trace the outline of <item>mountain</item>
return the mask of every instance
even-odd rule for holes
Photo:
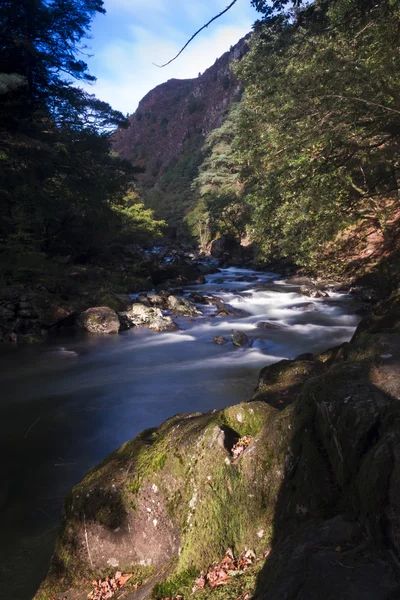
[[[166,219],[171,226],[179,227],[186,212],[191,205],[191,184],[197,173],[204,156],[202,150],[205,138],[212,130],[218,128],[222,123],[227,110],[231,103],[240,100],[242,89],[232,70],[233,61],[241,59],[248,50],[246,36],[221,57],[209,68],[196,78],[183,80],[172,79],[158,86],[148,93],[141,101],[136,112],[129,117],[130,125],[127,129],[118,129],[113,137],[113,148],[120,156],[145,169],[144,173],[138,176],[138,182],[147,205],[154,209],[157,217]]]

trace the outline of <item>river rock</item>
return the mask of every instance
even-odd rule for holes
[[[300,289],[300,293],[303,295],[313,298],[329,298],[329,294],[326,291],[311,287],[307,286],[302,286]]]
[[[78,327],[91,333],[102,334],[115,334],[119,332],[121,326],[119,318],[116,312],[108,307],[94,307],[88,309],[80,314],[77,323]]]
[[[194,305],[188,299],[184,298],[178,299],[175,295],[170,295],[167,300],[167,308],[176,315],[180,316],[195,317],[201,314]]]
[[[244,317],[249,316],[249,313],[241,309],[235,308],[228,304],[226,304],[221,301],[217,303],[217,310],[216,315],[222,317],[232,316],[239,317]]]
[[[205,305],[210,304],[209,299],[205,296],[201,294],[195,292],[191,293],[190,293],[188,297],[190,301],[196,304],[201,304]]]
[[[161,308],[165,308],[166,303],[166,299],[163,295],[154,293],[147,293],[147,298],[151,306],[157,306]]]
[[[213,339],[214,343],[215,343],[218,345],[223,345],[229,342],[228,341],[224,336],[214,336]]]
[[[231,330],[231,336],[233,345],[237,347],[241,347],[246,346],[251,347],[253,340],[247,336],[244,332],[242,332],[235,330]]]
[[[153,331],[159,332],[174,331],[178,329],[178,325],[173,321],[171,317],[167,316],[163,317],[157,317],[152,320],[149,325],[149,329]]]
[[[259,321],[261,322],[257,322],[256,327],[266,329],[271,329],[275,330],[283,328],[282,327],[282,326],[277,324],[265,321]]]
[[[171,331],[179,328],[170,317],[164,317],[162,311],[158,308],[149,307],[138,303],[132,305],[132,308],[128,311],[121,314],[129,320],[132,326],[139,327],[148,327],[154,331]]]
[[[291,310],[299,312],[311,312],[317,309],[314,303],[309,303],[303,302],[305,303],[301,303],[288,306],[284,308]]]

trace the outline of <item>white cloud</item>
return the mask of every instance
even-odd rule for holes
[[[94,56],[89,62],[90,69],[97,78],[97,82],[86,89],[101,99],[106,101],[124,113],[134,112],[140,99],[156,86],[172,78],[193,78],[213,64],[215,60],[225,52],[250,30],[256,15],[250,7],[250,0],[239,0],[229,12],[201,33],[175,62],[161,70],[151,63],[163,64],[175,56],[183,45],[193,33],[213,16],[227,6],[229,0],[188,0],[184,3],[180,0],[112,0],[105,0],[107,15],[94,24],[92,45]]]
[[[174,56],[181,47],[167,39],[161,39],[141,28],[134,28],[133,33],[134,41],[130,43],[123,41],[115,42],[105,47],[97,60],[101,60],[103,73],[94,85],[89,87],[89,91],[124,113],[133,113],[142,97],[155,87],[171,78],[183,79],[196,77],[214,63],[216,59],[225,52],[250,30],[248,26],[241,27],[225,26],[217,29],[212,36],[204,37],[194,41],[176,61],[163,69],[158,68],[152,64],[165,62]]]

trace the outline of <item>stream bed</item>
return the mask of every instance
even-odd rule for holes
[[[116,336],[95,336],[76,334],[53,338],[41,346],[13,348],[0,354],[0,409],[2,466],[0,484],[0,598],[30,600],[46,571],[51,556],[64,498],[88,470],[113,450],[145,428],[157,426],[165,419],[179,412],[209,411],[250,399],[261,368],[284,358],[293,358],[304,352],[318,352],[349,340],[361,318],[354,313],[359,305],[348,295],[331,293],[329,298],[311,299],[299,294],[299,288],[279,280],[275,274],[230,268],[208,276],[205,285],[192,286],[185,291],[218,296],[225,302],[248,313],[245,317],[215,317],[215,306],[197,306],[204,313],[195,319],[182,317],[175,319],[181,329],[175,332],[154,333],[146,329],[133,329]],[[213,342],[213,336],[224,336],[229,339],[232,328],[245,333],[254,340],[252,348],[235,348],[232,343],[219,346]],[[280,328],[266,330],[256,325],[261,321],[272,322]]]

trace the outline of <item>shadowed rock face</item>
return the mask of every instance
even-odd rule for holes
[[[73,491],[65,509],[64,520],[49,575],[38,598],[49,598],[49,585],[64,589],[76,580],[93,576],[111,565],[126,568],[142,564],[160,567],[174,557],[172,572],[180,573],[191,567],[201,570],[222,557],[229,546],[238,555],[245,547],[269,554],[251,591],[258,600],[361,599],[387,600],[399,597],[396,561],[400,559],[400,408],[399,404],[400,324],[400,299],[395,297],[359,327],[351,343],[316,356],[308,355],[293,361],[283,361],[262,370],[254,401],[207,414],[177,415],[154,430],[146,431],[105,459]],[[232,447],[245,435],[251,441],[239,458],[233,458]]]

